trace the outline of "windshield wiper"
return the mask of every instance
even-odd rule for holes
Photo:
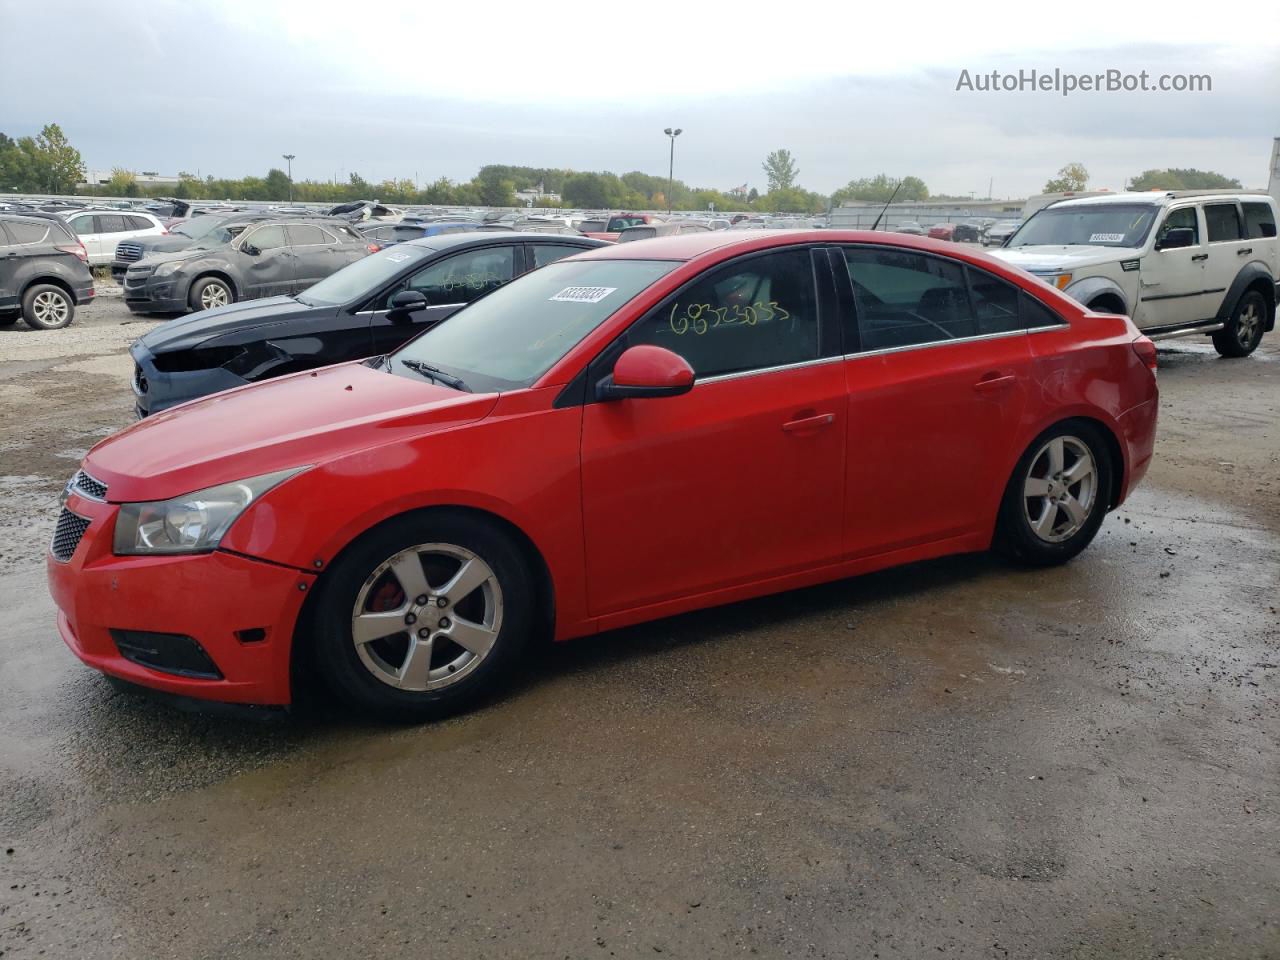
[[[461,391],[471,392],[463,380],[442,371],[438,368],[420,360],[412,359],[398,358],[402,365],[427,378]]]

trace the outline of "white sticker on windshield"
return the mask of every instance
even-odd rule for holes
[[[410,258],[409,254],[396,252],[398,253],[390,253],[386,254],[385,259],[389,262],[397,263],[406,261]]]
[[[1121,242],[1125,239],[1125,234],[1121,233],[1095,233],[1090,236],[1089,243],[1096,243]]]
[[[598,286],[569,286],[549,298],[549,301],[587,303],[593,304],[601,302],[618,288]]]

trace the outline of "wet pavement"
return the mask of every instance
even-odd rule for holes
[[[77,958],[388,957],[1105,957],[1280,957],[1280,338],[1252,359],[1226,363],[1201,344],[1181,341],[1161,351],[1162,420],[1156,462],[1147,481],[1078,560],[1059,570],[1025,571],[988,556],[951,558],[645,625],[535,653],[515,690],[467,716],[417,729],[359,724],[318,704],[296,714],[255,722],[183,713],[116,689],[77,662],[56,637],[39,561],[25,547],[0,554],[0,664],[7,692],[0,706],[0,956]],[[92,433],[128,422],[127,363],[10,342],[24,336],[0,330],[0,406],[16,411],[19,388],[41,414],[0,424],[1,532],[43,524],[29,542],[47,540],[49,515],[31,504],[54,497]],[[124,336],[106,307],[91,344]]]

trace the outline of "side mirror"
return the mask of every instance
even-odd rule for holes
[[[1194,242],[1194,230],[1189,227],[1176,227],[1168,229],[1156,244],[1155,249],[1159,250],[1183,248],[1192,246]]]
[[[241,246],[241,251],[245,254],[251,256],[259,256],[262,251],[254,245],[249,243],[246,243]]]
[[[596,384],[596,399],[603,400],[634,398],[669,397],[688,393],[694,386],[694,372],[686,360],[670,350],[652,345],[639,345],[626,349],[616,362],[612,373]]]
[[[388,317],[394,320],[405,319],[413,312],[428,306],[427,297],[419,290],[402,290],[392,296],[388,305]]]

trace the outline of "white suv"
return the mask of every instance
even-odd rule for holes
[[[1209,335],[1221,355],[1242,358],[1255,350],[1264,332],[1274,329],[1280,265],[1276,202],[1266,194],[1246,192],[1177,191],[1153,193],[1123,193],[1059,201],[1038,211],[993,255],[1033,273],[1095,311],[1126,314],[1152,339],[1196,334]]]
[[[110,263],[114,258],[116,247],[119,242],[137,237],[165,235],[169,232],[158,219],[150,214],[136,211],[106,210],[85,210],[66,215],[66,221],[85,247],[90,265]]]

